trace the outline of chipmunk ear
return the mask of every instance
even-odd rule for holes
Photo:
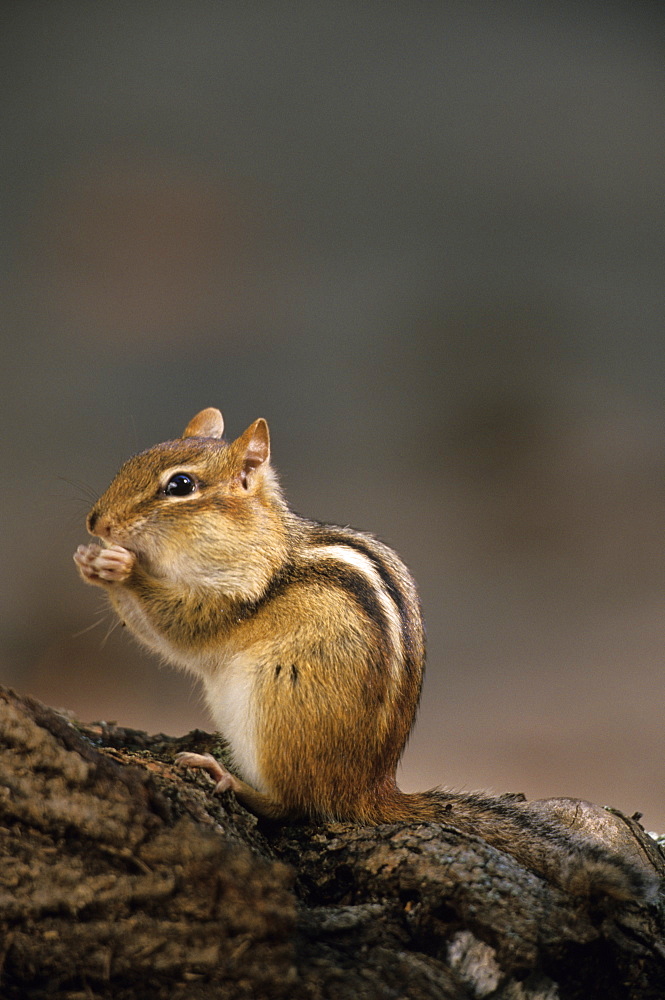
[[[224,430],[224,423],[222,415],[218,409],[210,407],[201,411],[189,422],[182,435],[182,438],[198,437],[221,438]]]
[[[243,486],[247,487],[247,475],[270,459],[270,442],[267,422],[263,418],[259,418],[243,433],[236,443],[238,447],[242,465],[240,476]]]

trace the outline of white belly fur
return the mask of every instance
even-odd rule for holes
[[[259,771],[256,734],[256,718],[254,696],[255,663],[245,654],[234,654],[215,673],[206,672],[202,678],[207,702],[217,728],[230,745],[234,764],[240,776],[257,790],[265,793],[269,792]]]
[[[192,672],[202,680],[207,702],[217,729],[230,745],[234,765],[241,777],[259,791],[270,792],[259,771],[256,735],[256,716],[254,702],[255,659],[245,653],[233,653],[217,651],[213,654],[203,651],[199,654],[185,653],[175,648],[152,627],[139,601],[130,593],[120,592],[114,602],[119,615],[142,642],[169,662]]]

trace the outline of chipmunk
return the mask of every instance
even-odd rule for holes
[[[409,571],[393,550],[371,535],[303,518],[289,510],[271,465],[268,424],[261,417],[231,444],[222,440],[224,421],[218,409],[208,408],[194,416],[179,439],[159,444],[129,459],[87,516],[87,530],[102,541],[77,548],[74,558],[83,581],[104,588],[119,617],[145,646],[200,678],[214,722],[230,747],[234,775],[209,755],[179,754],[178,764],[206,768],[215,779],[217,791],[231,790],[255,814],[272,820],[305,817],[372,824],[438,821],[483,838],[537,870],[561,873],[562,860],[581,849],[591,866],[610,868],[617,895],[634,893],[641,876],[630,864],[584,838],[564,832],[511,799],[472,793],[403,793],[396,784],[396,769],[415,720],[423,677],[425,646],[418,592]]]

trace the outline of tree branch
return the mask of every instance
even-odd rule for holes
[[[7,1000],[29,997],[169,998],[368,998],[387,997],[514,1000],[629,1000],[661,1000],[665,993],[665,924],[663,908],[569,895],[478,838],[446,825],[360,827],[344,824],[263,827],[229,795],[214,797],[206,774],[177,772],[172,762],[180,749],[223,753],[217,739],[199,731],[178,739],[104,725],[83,726],[28,698],[0,689],[0,848],[3,856],[0,871],[0,995]],[[665,857],[635,820],[585,804],[551,800],[526,807],[545,810],[565,827],[577,823],[663,877]]]

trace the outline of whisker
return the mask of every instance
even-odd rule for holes
[[[85,504],[85,507],[66,513],[63,512],[62,523],[67,525],[69,529],[77,529],[84,533],[85,533],[85,522],[87,513],[89,508]]]
[[[119,626],[123,624],[119,619],[112,622],[105,635],[101,643],[100,648],[104,648],[109,638],[115,629]]]
[[[100,626],[103,622],[107,614],[103,614],[89,625],[77,632],[72,634],[72,638],[75,639],[80,637],[86,634],[96,628]]]
[[[84,494],[87,499],[93,503],[95,503],[99,498],[99,494],[88,484],[82,481],[76,480],[72,480],[62,476],[56,477],[61,481],[74,488],[80,493]]]

